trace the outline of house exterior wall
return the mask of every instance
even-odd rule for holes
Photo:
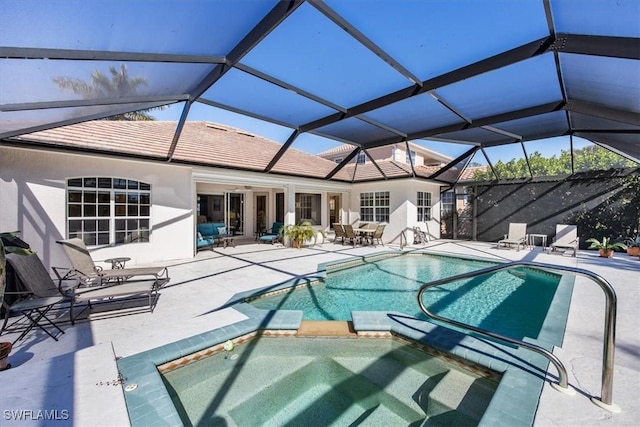
[[[432,184],[414,180],[392,180],[390,181],[358,184],[354,184],[352,189],[348,217],[348,223],[353,224],[360,222],[360,194],[364,192],[372,192],[389,191],[390,202],[390,213],[389,222],[386,227],[383,236],[384,243],[405,244],[413,242],[413,227],[417,226],[429,235],[429,239],[438,239],[440,235],[439,221],[440,217],[440,209],[439,200],[440,188],[438,184]],[[425,222],[417,222],[417,191],[430,192],[432,199],[432,220]]]
[[[39,255],[46,266],[68,266],[69,262],[57,240],[66,238],[66,179],[74,177],[116,177],[142,181],[151,184],[151,233],[149,242],[100,247],[91,251],[93,259],[98,261],[114,257],[130,257],[132,265],[192,257],[194,244],[194,224],[191,168],[144,161],[128,160],[0,146],[0,230],[5,231],[21,230],[21,236]]]

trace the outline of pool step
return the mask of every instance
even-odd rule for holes
[[[357,333],[354,328],[352,322],[348,321],[318,321],[302,320],[300,326],[296,334],[299,337],[350,337],[357,338]]]
[[[477,378],[458,370],[449,370],[428,394],[426,411],[428,419],[424,426],[446,424],[452,420],[458,420],[455,425],[477,425],[485,411],[495,391],[496,383],[485,378]]]

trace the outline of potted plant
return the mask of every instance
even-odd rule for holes
[[[640,256],[640,234],[636,235],[638,236],[632,237],[631,237],[625,240],[625,243],[627,247],[627,254],[630,256]]]
[[[598,249],[601,257],[611,258],[615,249],[626,250],[627,246],[622,242],[618,242],[612,243],[610,238],[604,236],[601,242],[598,239],[594,238],[587,239],[586,242],[591,244],[587,249]]]
[[[317,233],[321,233],[326,238],[324,231],[315,229],[311,223],[306,221],[299,224],[283,226],[280,230],[279,234],[290,242],[292,246],[299,249],[303,246],[304,242],[313,240],[315,245],[317,237]]]

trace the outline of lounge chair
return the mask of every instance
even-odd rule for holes
[[[36,254],[24,255],[10,253],[5,255],[7,261],[17,278],[23,286],[24,291],[7,292],[21,295],[21,298],[10,305],[3,302],[6,311],[0,334],[4,331],[12,331],[11,326],[21,324],[21,317],[13,321],[8,326],[8,321],[12,314],[22,314],[29,322],[28,326],[24,328],[14,343],[22,339],[36,326],[58,342],[57,333],[64,334],[64,331],[47,316],[51,309],[68,300],[60,292],[42,264]],[[50,330],[58,331],[54,335]],[[46,329],[46,325],[53,327]]]
[[[527,243],[527,223],[510,223],[509,226],[508,234],[504,236],[504,238],[498,241],[498,249],[502,246],[506,246],[510,247],[515,244],[517,249],[519,252],[520,246],[524,247]]]
[[[148,296],[150,309],[153,313],[155,297],[158,289],[155,279],[139,280],[129,280],[116,285],[106,286],[95,286],[87,287],[74,275],[75,270],[55,267],[53,269],[59,280],[57,285],[49,275],[46,269],[36,254],[30,255],[18,255],[10,254],[7,258],[23,285],[35,295],[45,295],[57,304],[66,301],[70,303],[69,315],[71,323],[75,325],[74,306],[81,303],[87,303],[87,307],[91,308],[92,301],[104,300],[112,304],[116,298],[125,297],[129,300],[133,297]],[[118,304],[116,308],[122,308]],[[59,331],[60,329],[54,324]]]
[[[157,288],[169,282],[168,271],[167,267],[152,267],[113,269],[104,269],[100,266],[96,266],[84,243],[84,241],[78,238],[56,241],[62,245],[80,281],[87,285],[103,285],[115,282],[119,283],[134,277],[146,277],[155,279]]]
[[[573,250],[573,257],[577,257],[577,251],[579,243],[579,239],[577,235],[577,225],[556,224],[556,234],[550,246],[551,253],[557,249],[569,249]]]
[[[333,227],[335,234],[334,243],[336,243],[341,238],[341,242],[344,246],[345,238],[345,233],[343,225],[339,223],[335,223],[334,222]]]

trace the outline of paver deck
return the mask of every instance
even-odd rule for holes
[[[199,252],[194,259],[169,262],[171,282],[161,290],[155,311],[150,313],[135,306],[122,310],[92,314],[92,320],[62,326],[66,333],[56,342],[39,332],[33,332],[15,346],[10,358],[11,369],[0,373],[0,424],[26,426],[55,425],[128,426],[129,422],[115,362],[116,358],[132,355],[191,336],[245,320],[247,316],[226,305],[236,293],[279,284],[314,274],[320,264],[355,256],[365,255],[385,250],[401,250],[396,247],[352,247],[328,243],[298,250],[277,245],[256,244],[251,240],[250,244],[239,241],[237,246]],[[594,405],[588,398],[600,395],[605,297],[597,285],[584,278],[576,279],[563,346],[554,351],[567,366],[570,384],[577,390],[576,396],[562,395],[545,383],[534,426],[634,426],[640,424],[640,401],[638,394],[640,383],[640,311],[640,260],[617,252],[613,259],[600,259],[594,251],[579,251],[577,259],[566,255],[545,253],[541,249],[513,251],[497,250],[494,244],[478,242],[456,242],[442,240],[420,247],[446,254],[461,254],[501,260],[524,260],[583,268],[599,274],[612,284],[618,296],[618,314],[613,399],[623,410],[620,414],[612,414]],[[44,411],[58,420],[44,422]],[[65,321],[69,316],[63,309],[58,315]],[[8,334],[0,340],[13,340]],[[419,247],[407,247],[403,250],[415,250]]]

